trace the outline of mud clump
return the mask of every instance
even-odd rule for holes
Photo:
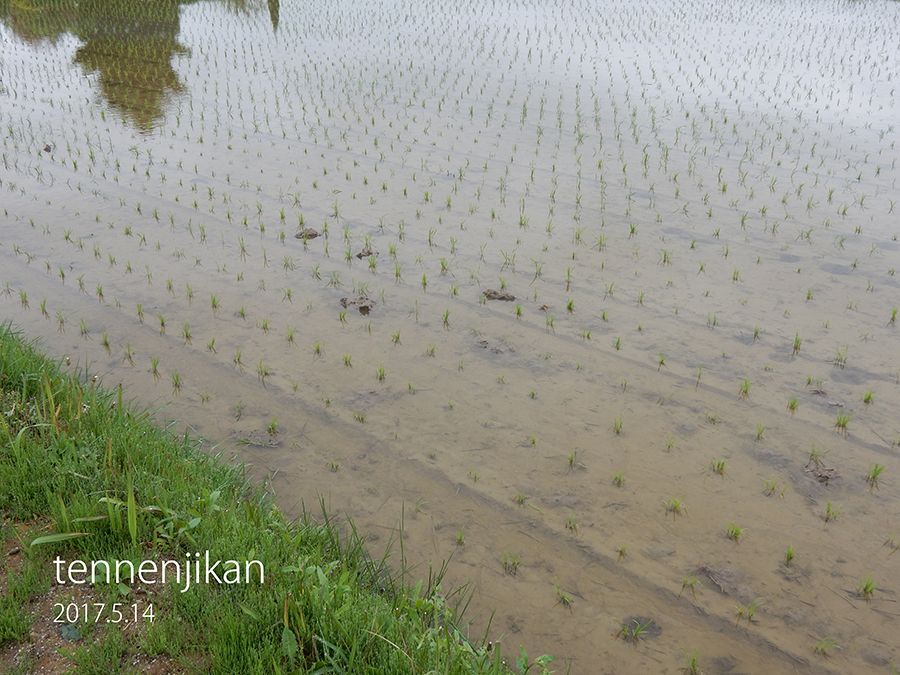
[[[499,291],[492,289],[488,289],[483,292],[484,297],[488,300],[495,300],[508,302],[515,301],[515,296],[509,293]]]
[[[372,249],[368,246],[367,246],[355,255],[356,258],[362,260],[360,259],[371,257],[369,256],[377,255],[377,252]]]
[[[360,297],[353,299],[345,297],[340,299],[340,303],[343,308],[354,307],[363,315],[368,315],[375,306],[375,301],[365,297],[361,296]]]
[[[295,235],[295,238],[303,240],[309,240],[314,239],[320,236],[320,232],[312,228],[306,227],[297,232]]]

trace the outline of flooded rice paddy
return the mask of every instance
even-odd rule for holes
[[[249,463],[290,514],[319,505],[353,518],[377,555],[390,543],[413,580],[450,557],[445,589],[466,582],[474,592],[464,619],[510,652],[553,653],[555,668],[580,673],[675,673],[698,663],[703,672],[889,673],[900,665],[900,382],[898,157],[900,4],[893,2],[581,1],[177,2],[0,0],[0,275],[2,316],[41,340],[48,351],[126,391],[176,429],[204,436],[208,448]]]

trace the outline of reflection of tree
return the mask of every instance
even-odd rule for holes
[[[101,93],[111,106],[142,130],[149,129],[162,114],[164,106],[171,96],[182,91],[183,87],[172,65],[172,56],[187,52],[177,39],[180,29],[180,7],[196,0],[0,0],[0,20],[22,39],[29,42],[48,40],[54,41],[67,32],[83,42],[76,52],[74,59],[86,72],[97,73]],[[273,27],[277,26],[280,0],[267,0]],[[245,0],[225,0],[232,7],[248,8],[251,3]]]

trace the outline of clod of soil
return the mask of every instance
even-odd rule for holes
[[[749,588],[743,583],[741,575],[734,570],[729,568],[712,566],[713,565],[702,565],[696,569],[695,574],[700,577],[707,579],[716,590],[724,595],[732,596],[741,599],[752,595]]]
[[[239,443],[253,447],[264,448],[273,448],[281,446],[281,441],[269,434],[259,431],[252,431],[245,434],[233,433],[232,435]]]
[[[827,467],[818,465],[808,466],[804,470],[809,473],[819,482],[827,485],[829,482],[838,476],[837,470],[832,467]]]
[[[356,258],[361,259],[369,257],[373,255],[377,255],[377,252],[372,249],[368,246],[367,246],[356,254]]]
[[[375,305],[375,301],[365,297],[361,296],[355,299],[346,298],[346,297],[340,299],[341,306],[345,308],[352,307],[356,307],[361,315],[368,315]]]
[[[515,301],[515,296],[509,293],[499,291],[491,289],[488,289],[483,292],[484,297],[489,300],[510,301]]]
[[[320,233],[316,230],[312,228],[305,227],[297,232],[295,235],[295,238],[305,240],[314,239],[320,236]]]

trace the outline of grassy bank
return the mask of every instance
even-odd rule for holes
[[[68,629],[61,649],[69,666],[84,672],[129,672],[154,659],[187,672],[253,673],[258,672],[448,673],[507,672],[498,651],[471,644],[454,628],[452,613],[433,582],[410,589],[397,584],[382,562],[370,560],[356,537],[342,537],[332,524],[311,519],[290,523],[238,469],[199,452],[193,442],[156,428],[145,414],[123,405],[121,392],[107,392],[68,375],[6,327],[0,329],[0,505],[3,517],[5,581],[0,587],[0,643],[9,667],[29,670],[27,643],[35,641],[35,622],[48,623],[54,637]],[[84,587],[54,584],[54,560],[155,561],[184,560],[188,552],[208,551],[212,560],[260,560],[266,572],[262,584],[255,576],[243,584],[194,584],[184,593],[177,584],[106,583],[106,578]],[[59,610],[51,604],[120,604],[129,617],[138,604],[135,621],[108,623],[104,618],[52,623]],[[143,613],[153,604],[153,621]],[[529,669],[525,658],[517,669]]]

